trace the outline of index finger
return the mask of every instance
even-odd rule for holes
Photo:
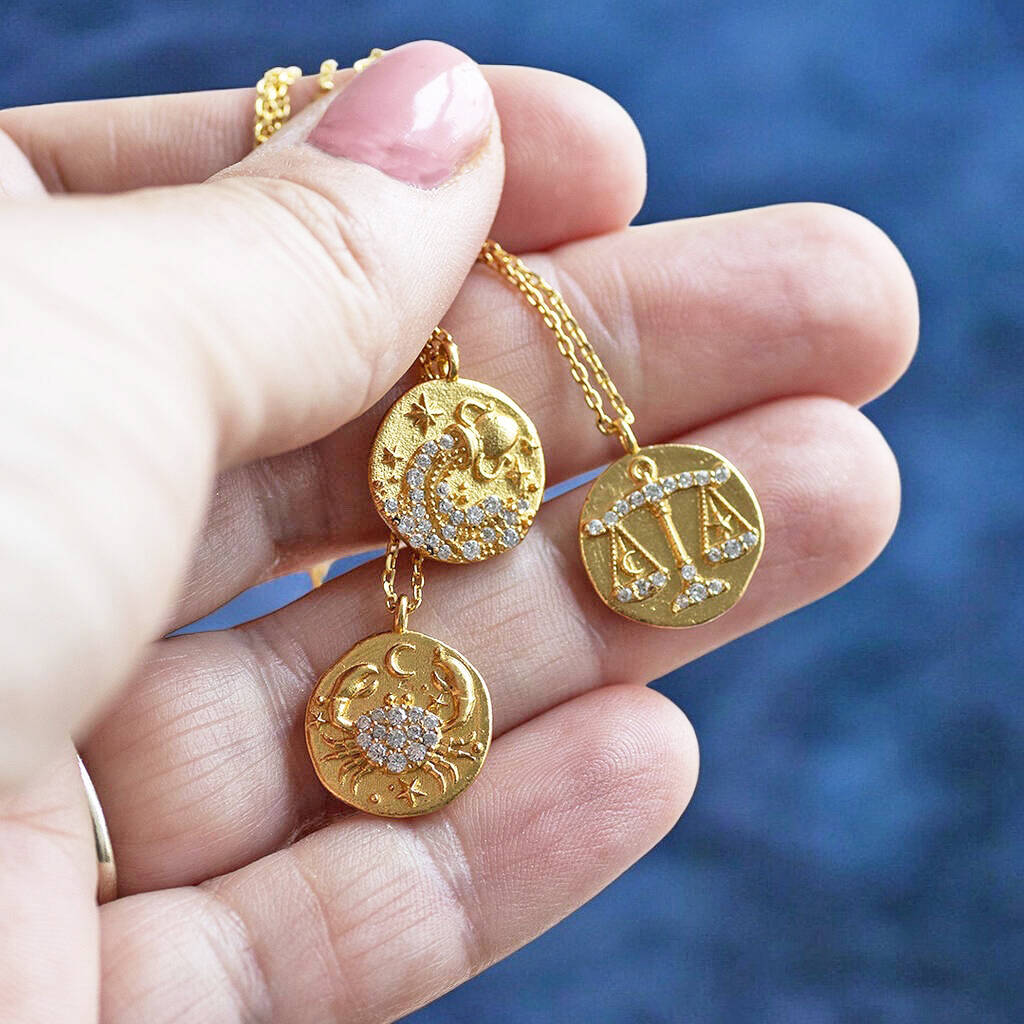
[[[484,68],[501,122],[506,152],[505,189],[492,233],[511,249],[536,250],[623,227],[635,216],[644,198],[646,173],[643,143],[629,115],[610,97],[590,85],[561,74],[525,67],[489,66]],[[198,183],[242,159],[252,149],[253,88],[51,104],[0,111],[0,127],[26,154],[49,192],[111,193],[145,187]],[[317,96],[316,78],[306,77],[291,87],[293,115]]]

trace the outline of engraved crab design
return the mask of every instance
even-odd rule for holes
[[[437,692],[430,705],[448,710],[444,718],[416,704],[412,693],[385,693],[383,703],[353,719],[349,717],[352,701],[375,695],[380,686],[383,672],[401,678],[409,676],[397,666],[397,656],[405,644],[398,642],[387,652],[383,668],[367,662],[357,664],[341,675],[331,692],[321,699],[329,707],[329,719],[321,724],[323,740],[334,750],[322,760],[338,762],[340,776],[347,776],[354,794],[361,780],[371,773],[383,771],[395,775],[420,771],[436,779],[443,793],[459,780],[458,758],[476,761],[485,746],[477,741],[475,731],[467,738],[452,734],[468,722],[476,702],[474,682],[464,665],[440,647],[434,649],[431,661],[430,684]]]

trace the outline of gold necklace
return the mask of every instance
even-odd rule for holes
[[[321,676],[308,701],[305,728],[307,747],[318,779],[334,796],[362,810],[392,818],[425,814],[449,803],[471,783],[483,765],[491,739],[491,706],[484,680],[466,658],[440,640],[408,629],[408,617],[422,603],[424,558],[459,564],[482,561],[516,547],[534,521],[543,493],[545,470],[537,429],[518,405],[496,388],[460,377],[458,348],[449,333],[438,326],[419,355],[420,380],[394,403],[382,420],[370,449],[369,482],[374,504],[390,531],[382,576],[386,607],[394,614],[393,629],[362,639]],[[255,146],[270,139],[290,117],[289,89],[302,73],[298,67],[270,69],[258,82],[254,124]],[[400,593],[395,585],[401,547],[411,549],[410,594]],[[336,61],[322,63],[318,79],[322,91],[333,89]],[[376,50],[353,67],[358,72],[384,54]]]
[[[579,531],[582,560],[592,585],[609,609],[635,621],[662,627],[694,626],[713,620],[733,606],[741,598],[762,555],[765,530],[758,500],[744,477],[723,455],[699,445],[663,444],[640,447],[631,428],[635,418],[561,294],[494,241],[486,242],[478,259],[501,275],[536,310],[553,333],[601,433],[618,437],[627,453],[605,469],[591,485],[582,508]],[[602,391],[617,415],[605,412]]]

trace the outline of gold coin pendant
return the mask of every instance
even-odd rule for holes
[[[531,526],[543,496],[545,469],[539,438],[531,420],[507,395],[485,384],[460,378],[455,380],[433,379],[419,383],[399,398],[384,417],[373,442],[369,467],[370,487],[374,504],[390,529],[413,548],[429,558],[452,563],[467,563],[488,559],[517,545]]]
[[[358,643],[321,677],[308,702],[305,730],[308,750],[319,780],[334,796],[363,811],[387,817],[408,817],[432,812],[450,802],[470,784],[481,769],[492,738],[490,698],[481,676],[463,656],[442,642],[414,631],[376,634]]]
[[[694,445],[664,444],[645,447],[616,461],[595,480],[585,499],[580,522],[580,545],[586,571],[601,598],[613,611],[640,622],[661,627],[691,626],[707,622],[729,610],[741,598],[760,559],[764,543],[764,525],[757,499],[743,476],[725,457],[710,449]]]

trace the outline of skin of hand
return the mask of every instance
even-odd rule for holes
[[[252,90],[69,104],[0,111],[1,565],[8,595],[0,620],[0,911],[0,994],[11,1021],[382,1021],[410,1012],[511,952],[579,906],[650,848],[682,814],[697,781],[697,741],[681,712],[642,684],[839,586],[870,564],[897,520],[900,483],[891,452],[858,408],[898,379],[917,344],[917,296],[902,257],[878,229],[847,210],[807,203],[630,228],[646,188],[642,141],[616,103],[583,83],[536,69],[478,66],[444,44],[423,42],[399,49],[322,99],[309,79],[294,86],[295,117],[272,141],[250,153]],[[760,495],[769,543],[746,598],[724,618],[693,631],[652,631],[609,614],[589,588],[576,552],[577,491],[546,503],[527,541],[511,554],[470,569],[429,565],[428,594],[414,627],[447,640],[479,667],[493,694],[496,739],[482,777],[446,810],[416,821],[386,822],[346,812],[316,784],[301,733],[305,701],[317,676],[359,638],[388,626],[374,562],[258,621],[227,632],[160,639],[252,584],[332,556],[380,547],[385,534],[366,493],[365,459],[376,423],[432,327],[442,319],[462,346],[463,373],[508,391],[538,424],[553,484],[612,459],[540,320],[473,258],[491,234],[563,291],[637,414],[643,442],[695,439],[729,454]],[[91,828],[69,736],[78,743],[111,823],[122,897],[97,910]]]

